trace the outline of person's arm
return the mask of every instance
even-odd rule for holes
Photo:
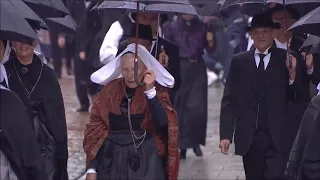
[[[118,48],[119,42],[123,34],[123,30],[119,21],[115,21],[111,26],[109,30],[106,34],[104,38],[103,42],[99,51],[100,61],[101,63],[106,64],[113,60],[115,58],[118,51]]]
[[[148,105],[149,103],[152,119],[154,123],[157,128],[162,128],[168,125],[168,119],[167,114],[164,108],[159,100],[156,95],[157,94],[155,86],[154,88],[147,91],[145,91],[145,93],[148,99]]]
[[[220,140],[229,140],[231,143],[232,141],[234,130],[234,123],[236,119],[236,112],[235,108],[236,104],[236,100],[235,97],[237,89],[236,84],[237,79],[236,78],[237,74],[236,73],[236,60],[234,57],[231,62],[230,70],[229,71],[224,90],[223,97],[221,102],[220,123]]]

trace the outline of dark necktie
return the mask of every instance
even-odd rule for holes
[[[260,58],[259,67],[258,65],[258,70],[263,72],[265,70],[264,66],[265,68],[264,61],[264,57],[267,55],[263,54],[258,54]]]

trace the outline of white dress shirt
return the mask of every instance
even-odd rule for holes
[[[267,55],[263,58],[264,64],[264,69],[266,70],[270,61],[271,53],[268,53],[268,49],[269,50],[268,48],[265,52],[261,53],[258,49],[256,49],[254,54],[255,62],[258,69],[258,67],[260,62],[260,58],[259,54],[262,54]]]

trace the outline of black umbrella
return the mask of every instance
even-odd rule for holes
[[[7,8],[9,8],[8,11],[17,12],[17,15],[22,16],[20,17],[25,18],[34,29],[40,29],[40,28],[44,29],[48,29],[48,28],[43,20],[29,7],[21,0],[1,0],[5,2],[2,2],[8,4]]]
[[[10,11],[11,9],[8,3],[4,3],[6,2],[2,0],[0,2],[0,10],[1,14],[0,19],[0,39],[2,40],[6,40],[17,41],[31,44],[31,39],[38,39],[36,33],[28,23],[27,20],[18,15],[19,12],[15,11]]]
[[[93,8],[94,9],[122,9],[128,12],[134,12],[137,10],[137,6],[139,3],[139,11],[142,12],[166,13],[181,13],[185,14],[202,15],[210,15],[214,13],[218,12],[219,8],[218,9],[217,1],[211,0],[207,0],[208,4],[204,4],[205,1],[199,1],[203,3],[203,4],[196,3],[192,4],[188,4],[168,3],[155,3],[155,2],[147,4],[134,2],[135,1],[105,1]],[[187,3],[187,0],[183,2]],[[170,1],[173,2],[173,0]]]
[[[65,17],[65,16],[70,14],[70,13],[61,0],[22,0],[41,17],[43,18],[58,17]]]
[[[268,9],[268,6],[266,6],[265,0],[220,0],[218,4],[222,4],[221,10],[227,14],[233,14],[233,12],[239,11],[244,14],[251,16],[252,16],[255,14],[261,13]]]
[[[319,6],[320,6],[320,0],[267,0],[266,3],[271,4],[269,3],[274,3],[283,5],[284,4],[289,6],[297,10],[298,11],[300,16],[302,16],[308,13]]]
[[[320,7],[318,7],[306,15],[301,18],[288,29],[289,30],[302,32],[315,35],[318,36],[320,36]]]
[[[46,20],[45,20],[47,24],[51,30],[58,30],[65,33],[75,33],[76,25],[76,23],[73,18],[69,15],[68,15],[63,18],[46,18]]]
[[[301,49],[305,47],[311,46],[315,45],[320,44],[320,37],[313,35],[309,35],[306,40],[305,40],[303,44],[300,48]]]

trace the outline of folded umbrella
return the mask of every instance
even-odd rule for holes
[[[30,44],[34,39],[38,39],[36,33],[29,24],[26,19],[25,19],[18,15],[16,11],[10,11],[11,9],[9,4],[2,0],[0,2],[0,39],[3,40],[17,41],[21,42],[28,43]]]
[[[45,20],[47,24],[51,30],[57,30],[61,32],[68,33],[75,33],[76,25],[76,23],[73,18],[69,15],[66,16],[62,18],[56,17],[58,18],[46,18],[46,20]]]
[[[65,17],[65,16],[70,14],[69,10],[66,7],[61,0],[23,0],[29,7],[41,17],[43,18],[58,17]]]
[[[40,29],[40,28],[44,29],[48,29],[48,28],[43,20],[29,7],[21,0],[2,0],[4,4],[5,3],[8,4],[7,8],[9,8],[8,11],[16,12],[17,14],[23,18],[25,18],[34,29]]]
[[[288,29],[289,30],[295,31],[302,32],[318,36],[320,36],[320,30],[319,32],[320,26],[320,7],[318,7],[306,15],[301,18]]]

